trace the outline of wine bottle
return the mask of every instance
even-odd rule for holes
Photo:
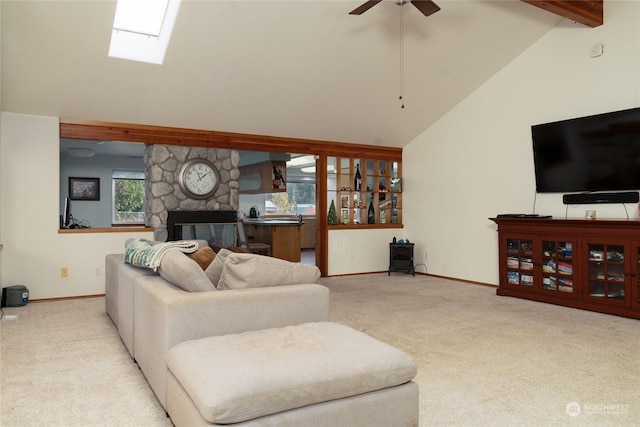
[[[362,178],[359,166],[359,164],[356,164],[356,170],[354,180],[354,190],[357,191],[361,191],[362,187]]]
[[[375,222],[375,211],[373,205],[373,198],[372,198],[369,205],[367,215],[367,220],[368,224],[374,224]]]

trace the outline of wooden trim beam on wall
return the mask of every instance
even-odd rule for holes
[[[198,146],[239,150],[296,153],[304,153],[335,156],[375,158],[386,160],[395,160],[400,161],[402,157],[402,148],[306,139],[235,133],[155,126],[68,119],[60,119],[60,138],[133,142],[140,142],[150,144],[161,144],[185,146]]]
[[[603,25],[603,18],[604,0],[520,0],[522,1],[576,22],[586,25],[593,28]]]

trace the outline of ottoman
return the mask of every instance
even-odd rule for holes
[[[167,412],[176,426],[202,426],[221,425],[254,426],[418,426],[418,386],[412,380],[417,372],[416,364],[408,355],[393,347],[343,325],[327,322],[317,322],[230,335],[210,337],[181,343],[170,349],[167,358]]]

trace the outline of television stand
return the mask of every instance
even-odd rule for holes
[[[499,248],[499,280],[498,295],[516,297],[593,311],[640,319],[640,220],[564,219],[509,217],[491,218],[498,226]]]

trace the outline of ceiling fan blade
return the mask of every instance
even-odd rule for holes
[[[359,15],[365,12],[383,0],[369,0],[364,3],[360,6],[352,11],[348,13],[354,15]]]
[[[426,16],[429,16],[434,13],[440,10],[440,7],[432,1],[428,0],[411,0],[411,3],[422,13]]]

